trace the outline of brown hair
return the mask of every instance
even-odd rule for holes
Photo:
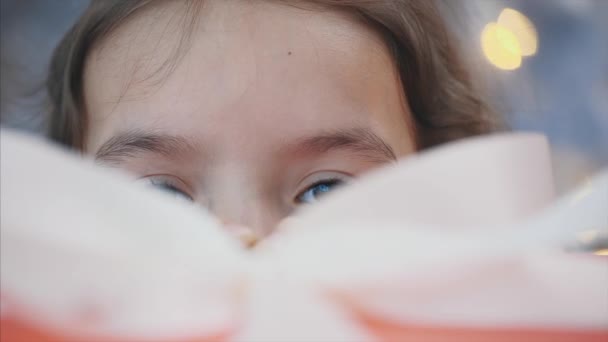
[[[311,4],[351,13],[361,19],[377,31],[384,40],[395,61],[415,121],[416,141],[419,150],[456,139],[491,132],[496,125],[495,119],[474,89],[469,74],[454,46],[454,41],[448,32],[435,1],[427,0],[273,0],[296,4]],[[114,29],[140,11],[162,0],[93,0],[88,8],[59,44],[55,51],[51,62],[47,85],[50,98],[51,112],[49,126],[51,138],[72,148],[82,149],[86,128],[86,111],[84,107],[83,84],[83,70],[87,55],[95,44],[106,37]],[[195,6],[204,0],[188,0],[185,6]]]

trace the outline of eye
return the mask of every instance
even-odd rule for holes
[[[165,192],[179,199],[186,200],[190,202],[194,202],[193,197],[185,190],[186,186],[183,182],[175,177],[166,175],[158,175],[154,176],[148,176],[140,179],[139,181],[145,184]]]
[[[345,181],[336,178],[327,179],[318,181],[314,183],[308,187],[302,192],[296,196],[296,204],[307,204],[314,203],[318,201],[320,197],[340,186],[344,185]]]

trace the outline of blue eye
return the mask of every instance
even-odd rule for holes
[[[344,181],[337,179],[330,179],[328,180],[324,180],[317,182],[310,186],[303,192],[299,194],[296,198],[296,203],[314,203],[318,201],[320,196],[322,196],[327,193],[342,185],[343,185]]]
[[[162,176],[153,176],[142,179],[150,185],[173,196],[177,198],[186,200],[193,203],[194,199],[185,191],[180,189],[180,186],[176,183],[178,182],[173,180],[168,177]]]

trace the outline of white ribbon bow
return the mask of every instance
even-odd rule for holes
[[[3,130],[1,137],[0,341],[13,342],[35,340],[54,341],[366,341],[370,340],[395,341],[605,341],[608,336],[608,259],[564,250],[600,242],[608,235],[608,172],[599,175],[580,190],[554,202],[549,158],[545,139],[535,134],[506,134],[468,140],[424,153],[373,173],[284,223],[277,234],[248,251],[222,231],[216,219],[199,209],[186,206],[153,191],[131,185],[124,175],[101,169],[42,142]]]

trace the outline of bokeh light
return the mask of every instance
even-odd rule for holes
[[[608,249],[602,249],[595,251],[594,254],[600,256],[608,256]]]
[[[521,66],[523,57],[535,55],[538,48],[538,37],[537,32],[532,22],[523,14],[511,8],[504,8],[500,14],[496,22],[492,22],[486,25],[481,36],[481,43],[483,52],[488,61],[499,69],[508,70],[515,70]]]
[[[521,48],[521,52],[522,56],[531,56],[536,53],[538,44],[538,36],[535,28],[532,22],[523,14],[511,8],[505,8],[500,14],[497,21],[498,24],[512,32],[516,36]]]
[[[520,67],[522,59],[522,53],[520,44],[516,36],[506,28],[496,23],[489,23],[484,29],[482,33],[481,40],[482,48],[485,56],[492,64],[501,69],[506,70],[513,70]]]

